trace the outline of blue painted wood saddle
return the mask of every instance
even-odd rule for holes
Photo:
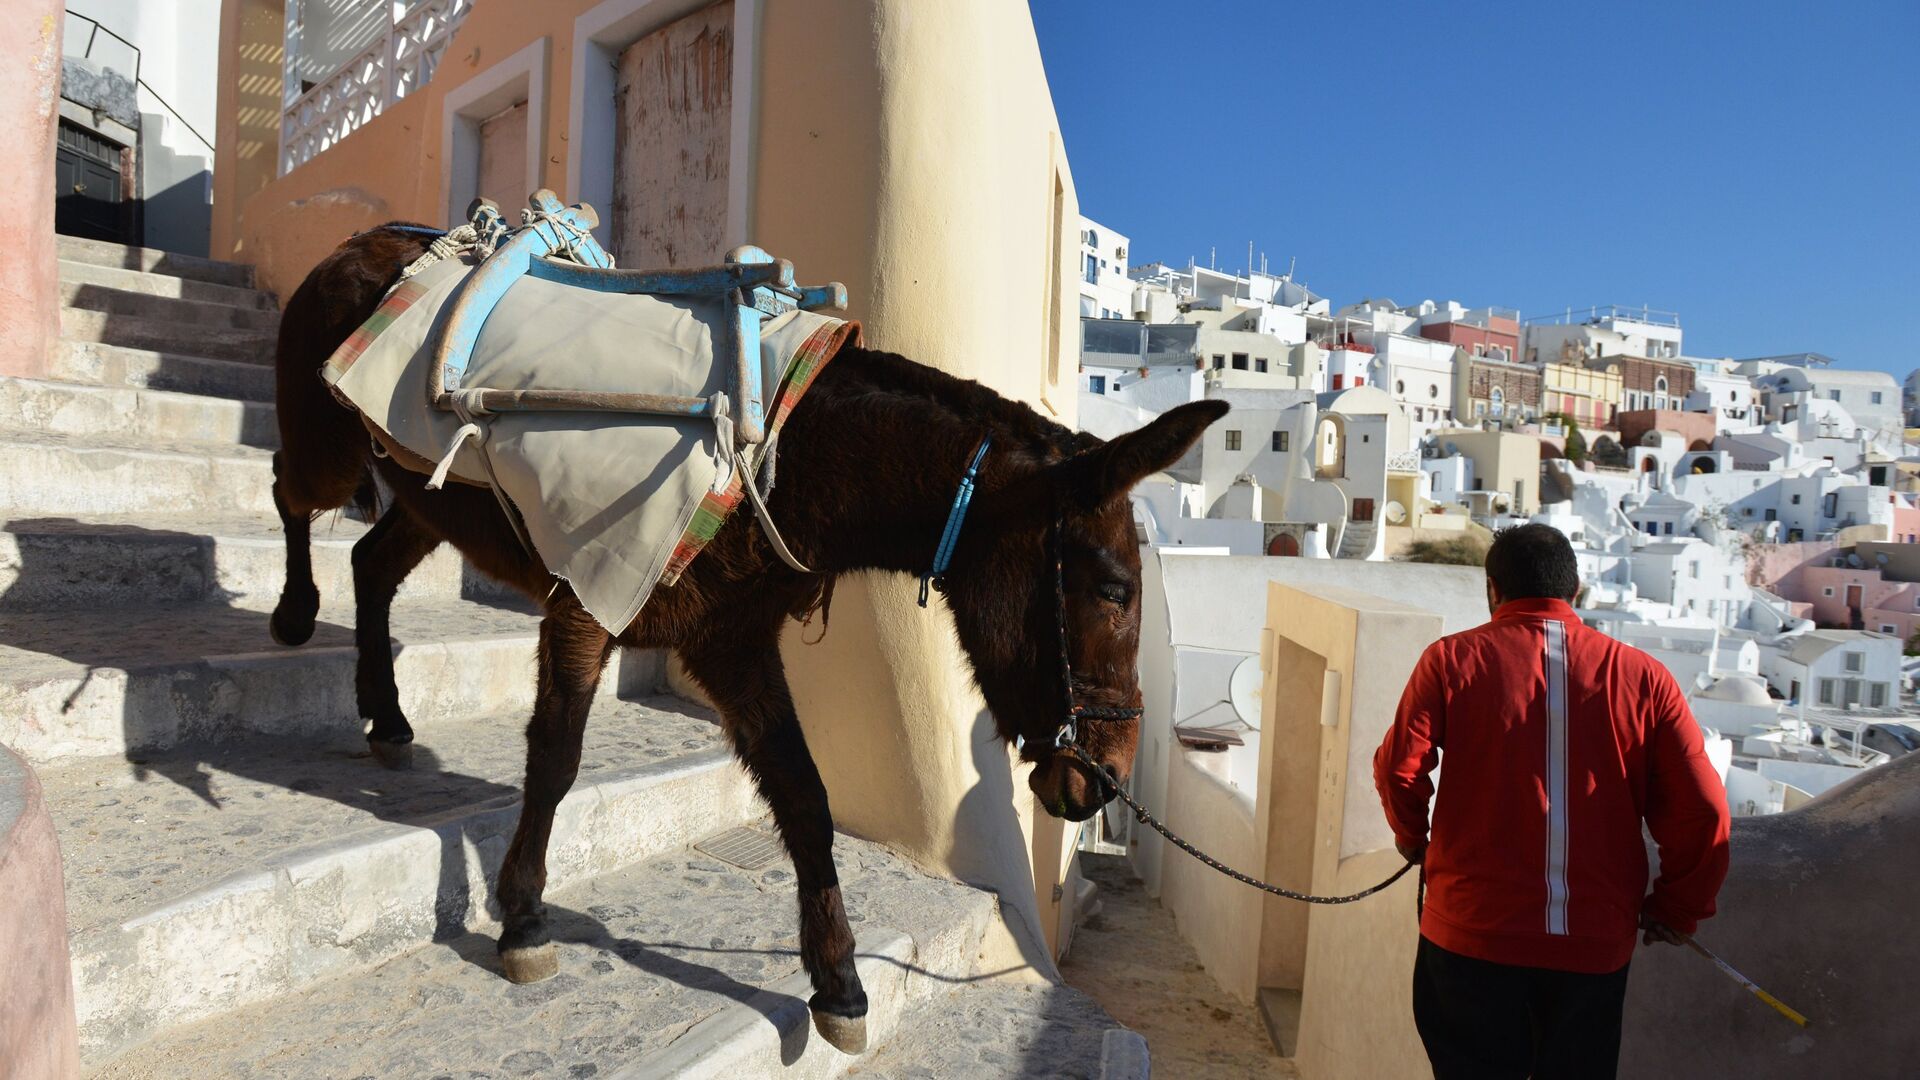
[[[798,286],[792,264],[750,244],[732,249],[719,266],[685,270],[615,269],[613,257],[591,235],[599,220],[588,204],[563,205],[551,190],[533,192],[521,227],[509,228],[495,203],[478,198],[469,209],[469,220],[481,248],[492,252],[452,295],[432,348],[427,398],[436,409],[480,414],[525,411],[601,411],[696,417],[709,415],[711,399],[653,394],[540,389],[506,390],[463,387],[469,360],[488,317],[517,279],[527,276],[602,293],[726,297],[733,313],[715,347],[715,360],[726,367],[736,414],[732,427],[737,450],[765,440],[767,410],[760,361],[761,328],[766,321],[791,310],[845,310],[848,298],[844,285]]]

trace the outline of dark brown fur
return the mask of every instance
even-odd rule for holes
[[[1139,560],[1126,493],[1139,478],[1173,463],[1226,407],[1212,402],[1186,406],[1111,444],[1076,434],[981,386],[886,353],[849,346],[830,363],[786,424],[771,511],[797,557],[827,576],[798,574],[777,560],[750,510],[735,514],[675,586],[657,588],[634,624],[611,636],[525,551],[489,493],[459,483],[429,493],[421,476],[375,455],[361,420],[334,400],[316,372],[426,245],[417,234],[376,230],[349,240],[314,270],[290,300],[281,324],[277,362],[282,450],[275,456],[275,498],[288,534],[288,581],[272,624],[277,640],[297,645],[310,636],[318,603],[307,556],[310,517],[352,502],[376,469],[394,500],[353,552],[359,704],[382,759],[402,758],[413,735],[399,706],[388,637],[388,609],[400,582],[440,542],[451,542],[481,571],[544,604],[522,819],[500,871],[497,896],[504,912],[503,957],[539,956],[532,978],[552,969],[541,906],[547,844],[555,809],[577,775],[589,702],[614,645],[673,649],[719,709],[732,744],[768,803],[794,863],[799,891],[803,960],[815,986],[815,1014],[859,1018],[867,1008],[831,854],[833,827],[826,794],[797,720],[776,646],[783,622],[811,607],[831,575],[866,570],[919,573],[930,561],[965,462],[984,433],[994,437],[948,578],[947,606],[1001,736],[1024,739],[1022,756],[1036,765],[1029,783],[1051,813],[1080,821],[1101,803],[1092,776],[1051,745],[1064,710],[1047,531],[1061,512],[1074,679],[1082,704],[1138,706]],[[1139,729],[1136,721],[1083,723],[1081,745],[1123,779],[1129,773]]]

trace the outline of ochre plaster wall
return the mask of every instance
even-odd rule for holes
[[[795,262],[805,279],[844,281],[869,343],[981,381],[1070,424],[1077,292],[1070,284],[1079,215],[1029,14],[1016,0],[929,5],[916,0],[778,0],[757,10],[755,118],[748,171],[747,239]],[[983,964],[1051,971],[1050,945],[1070,915],[1050,895],[1072,837],[1058,821],[1036,823],[1023,772],[996,737],[940,607],[920,610],[908,579],[852,577],[838,583],[828,637],[819,645],[800,645],[797,627],[782,647],[797,702],[841,828],[888,843],[922,864],[1000,890],[1008,932],[992,942]],[[458,31],[433,82],[300,168],[221,208],[232,256],[255,264],[262,286],[287,297],[314,264],[350,233],[389,219],[435,220],[440,214],[442,102],[447,93],[542,36],[549,38],[543,183],[564,198],[574,20],[594,5],[583,0],[541,4],[480,3]]]
[[[0,321],[0,374],[30,377],[43,375],[59,331],[59,299],[54,233],[54,172],[64,6],[52,0],[19,0],[9,3],[0,24],[0,164],[0,189],[10,192],[9,212],[0,217],[0,245],[8,254],[0,263],[0,309],[7,313]]]

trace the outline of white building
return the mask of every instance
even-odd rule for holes
[[[1080,219],[1080,253],[1079,264],[1080,314],[1088,317],[1129,319],[1134,317],[1133,297],[1135,286],[1128,273],[1128,238],[1082,215]]]
[[[1523,354],[1529,363],[1551,363],[1566,360],[1597,359],[1603,356],[1625,356],[1677,360],[1682,356],[1683,337],[1678,313],[1611,305],[1605,305],[1527,318],[1523,327]]]
[[[1802,720],[1817,710],[1886,709],[1899,706],[1898,687],[1901,676],[1902,642],[1896,637],[1871,631],[1814,630],[1762,648],[1761,672],[1787,702],[1786,712]]]

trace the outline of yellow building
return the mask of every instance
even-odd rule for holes
[[[982,382],[1070,425],[1075,405],[1077,203],[1029,12],[1014,0],[935,4],[906,0],[550,0],[540,4],[425,0],[390,28],[392,47],[330,69],[317,26],[289,27],[281,0],[229,0],[223,12],[213,255],[254,264],[260,283],[286,298],[313,265],[348,234],[394,218],[448,225],[477,193],[514,208],[542,185],[600,211],[602,240],[626,266],[708,264],[745,241],[793,261],[809,280],[844,281],[870,344]],[[798,708],[842,828],[886,843],[923,865],[999,891],[1003,925],[989,940],[990,966],[1048,967],[1070,930],[1076,890],[1069,829],[1033,811],[1023,772],[993,735],[946,618],[919,610],[907,578],[843,579],[825,641],[808,647],[791,634],[785,649]]]
[[[1622,400],[1622,377],[1619,368],[1595,369],[1573,363],[1549,363],[1542,366],[1542,414],[1567,413],[1583,429],[1611,427]]]

